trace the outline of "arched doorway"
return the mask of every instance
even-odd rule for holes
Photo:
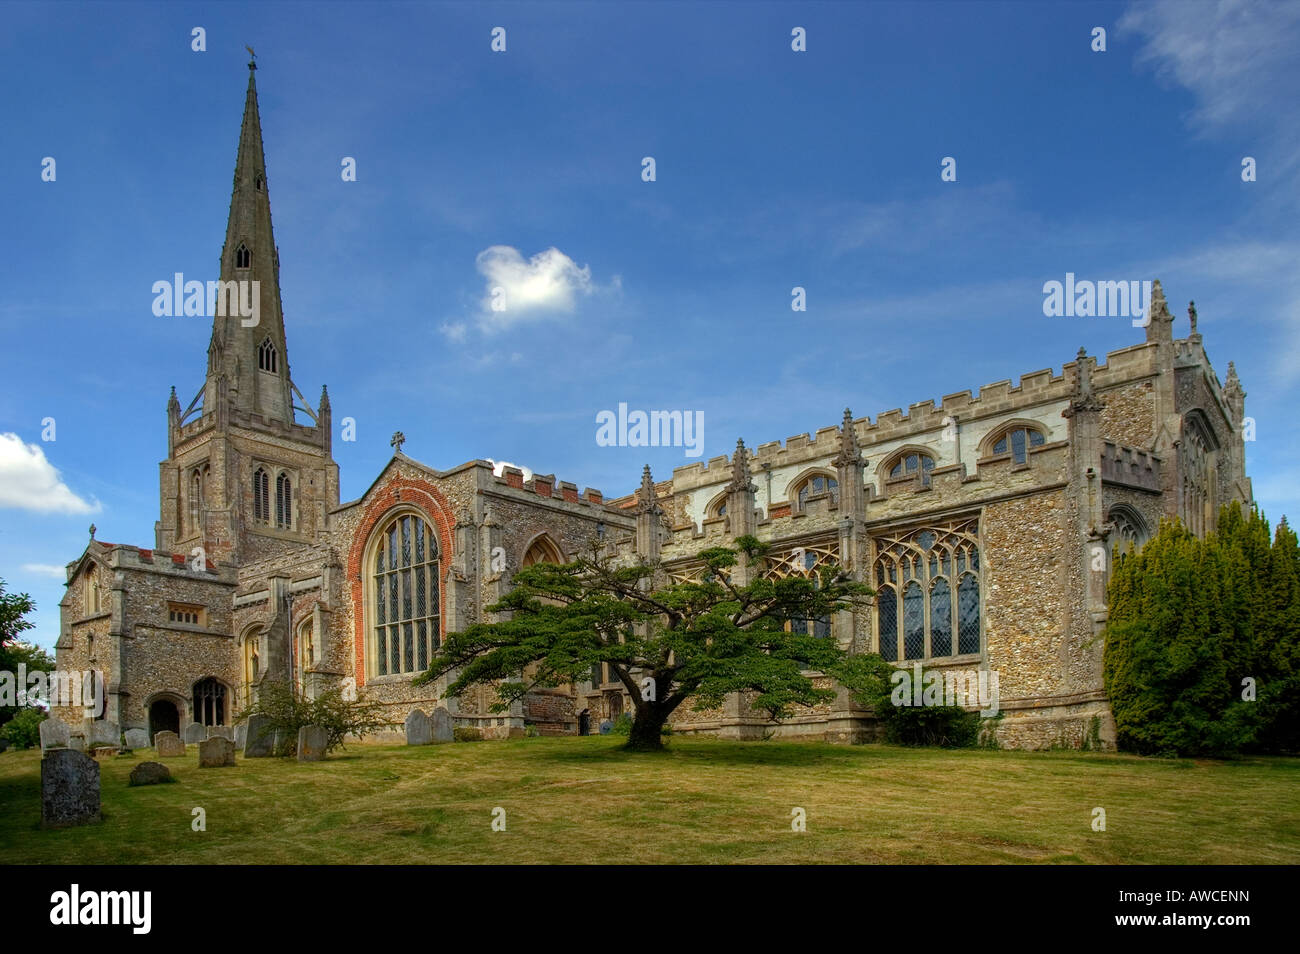
[[[175,703],[166,699],[160,699],[153,702],[149,708],[149,733],[151,744],[157,732],[164,731],[180,732],[180,718],[179,711]]]

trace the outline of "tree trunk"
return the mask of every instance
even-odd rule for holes
[[[636,708],[626,749],[638,751],[658,751],[663,749],[662,729],[670,712],[657,703],[644,702],[636,706]]]

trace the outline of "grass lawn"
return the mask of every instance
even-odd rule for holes
[[[1154,760],[1107,754],[918,750],[887,747],[675,738],[663,755],[624,753],[619,738],[593,736],[425,746],[352,745],[320,763],[240,758],[237,768],[198,769],[196,745],[182,758],[166,760],[178,784],[129,788],[128,771],[153,752],[101,760],[103,824],[59,831],[40,830],[39,751],[0,753],[0,863],[325,864],[350,863],[1168,863],[1300,863],[1300,759],[1264,758],[1233,762]],[[806,810],[807,832],[791,831],[792,808]],[[206,832],[191,831],[192,808],[206,809]],[[506,810],[506,832],[491,831],[492,809]],[[1106,810],[1106,832],[1092,831],[1093,807]]]

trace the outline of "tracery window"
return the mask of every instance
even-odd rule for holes
[[[440,645],[439,610],[438,544],[436,535],[422,518],[406,511],[393,518],[373,536],[371,561],[372,573],[369,601],[371,673],[379,676],[420,672],[428,668],[428,661]]]
[[[799,486],[797,492],[798,508],[803,510],[809,497],[829,493],[832,503],[836,502],[838,498],[838,484],[836,479],[822,474],[815,474],[805,479]]]
[[[1178,448],[1180,478],[1180,514],[1187,528],[1195,535],[1202,537],[1211,526],[1216,490],[1215,450],[1217,445],[1212,434],[1198,414],[1185,419]]]
[[[782,579],[793,577],[807,577],[819,582],[821,569],[838,565],[838,552],[835,544],[813,544],[804,546],[791,547],[786,553],[775,555],[771,565],[764,575],[769,578]],[[832,630],[831,618],[829,614],[815,618],[797,617],[785,621],[782,628],[788,632],[800,632],[819,638],[830,638]]]
[[[226,702],[226,687],[211,676],[196,683],[193,692],[194,721],[208,726],[225,724]]]
[[[982,644],[981,577],[977,518],[967,518],[942,526],[918,528],[878,538],[875,567],[877,635],[880,656],[889,661],[919,660],[980,653]]]
[[[1111,545],[1118,553],[1118,558],[1123,559],[1131,547],[1135,549],[1140,548],[1150,536],[1146,523],[1136,511],[1124,504],[1116,504],[1108,511],[1106,520],[1112,527],[1110,538]]]
[[[235,252],[235,267],[241,269],[245,269],[250,267],[251,256],[249,251],[243,243],[240,243]]]
[[[268,336],[260,345],[258,351],[258,366],[260,370],[270,372],[277,372],[278,368],[278,353],[276,347]]]
[[[524,567],[543,562],[557,564],[562,564],[564,560],[563,556],[549,536],[543,534],[531,543],[520,564]]]
[[[920,472],[923,485],[929,485],[930,479],[930,472],[935,466],[935,459],[930,455],[920,451],[906,450],[890,460],[881,469],[886,471],[890,480],[914,475]]]
[[[1015,463],[1022,464],[1027,462],[1028,447],[1042,446],[1046,441],[1043,432],[1035,428],[1027,426],[1015,426],[1004,430],[991,444],[992,455],[1010,454]]]

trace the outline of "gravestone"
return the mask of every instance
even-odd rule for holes
[[[432,714],[432,734],[434,744],[452,742],[454,738],[453,720],[448,710],[442,706],[435,708]]]
[[[271,757],[274,753],[275,734],[271,726],[269,716],[256,714],[250,717],[247,724],[244,753],[245,758]]]
[[[121,736],[121,730],[118,724],[107,720],[97,720],[92,723],[92,734],[90,742],[92,747],[97,746],[119,747],[122,741]]]
[[[180,757],[186,755],[186,747],[184,742],[175,732],[164,730],[156,733],[154,739],[154,746],[159,757]]]
[[[129,786],[136,786],[158,784],[172,781],[169,769],[161,763],[153,761],[148,761],[136,765],[131,772],[129,778]]]
[[[149,747],[148,731],[141,728],[126,729],[125,736],[125,744],[128,749],[145,748]]]
[[[207,737],[207,730],[204,725],[194,722],[186,726],[182,734],[183,740],[187,743],[196,743],[204,741]]]
[[[231,726],[221,725],[215,725],[207,727],[207,739],[222,738],[229,740],[233,743],[234,739],[234,731]]]
[[[71,733],[69,737],[68,747],[73,750],[84,753],[87,749],[85,736],[81,733]]]
[[[62,720],[54,718],[47,718],[38,725],[42,750],[47,750],[51,748],[67,748],[70,743],[70,728]]]
[[[41,765],[42,827],[50,828],[74,826],[100,821],[100,773],[98,764],[85,754],[68,749],[53,749],[44,756]]]
[[[426,713],[417,708],[412,710],[405,719],[406,743],[409,745],[427,745],[433,741],[433,728],[431,719]]]
[[[245,750],[247,733],[247,723],[239,723],[234,730],[234,739],[236,750],[240,751]]]
[[[232,766],[236,765],[233,741],[221,737],[217,737],[199,742],[199,768]]]
[[[316,761],[323,760],[328,739],[326,730],[322,726],[302,726],[298,732],[297,757],[298,761]]]

